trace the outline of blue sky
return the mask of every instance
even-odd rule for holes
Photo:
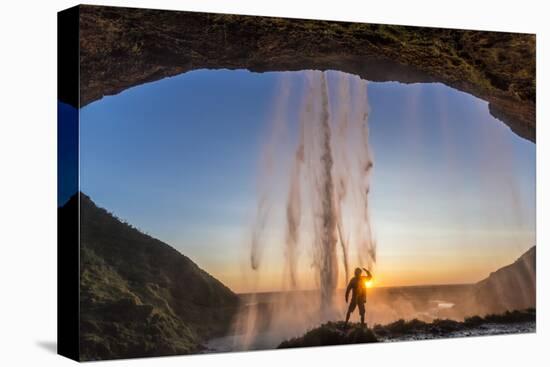
[[[239,281],[243,255],[243,243],[247,240],[255,207],[259,156],[267,135],[279,73],[251,73],[247,71],[199,70],[129,89],[115,96],[106,97],[80,109],[81,189],[97,203],[146,232],[172,245],[236,290],[247,290]],[[387,285],[472,281],[512,260],[534,244],[535,208],[535,145],[515,135],[504,124],[490,116],[486,102],[440,84],[368,83],[370,138],[375,163],[371,194],[371,209],[379,250],[380,268],[389,270],[383,283]],[[292,73],[293,92],[289,119],[293,121],[302,79],[301,73]],[[297,136],[297,121],[290,130],[291,138]],[[266,290],[276,288],[275,284],[265,283]],[[422,267],[433,269],[419,272]]]

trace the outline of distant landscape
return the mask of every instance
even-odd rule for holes
[[[82,223],[81,232],[81,351],[83,360],[90,360],[227,351],[227,345],[214,349],[208,346],[208,341],[229,335],[238,307],[249,304],[251,295],[237,295],[190,260],[166,244],[140,232],[129,224],[123,222],[104,209],[97,207],[87,195],[73,196],[59,211],[62,217],[66,209],[80,201]],[[437,314],[421,316],[400,314],[400,318],[383,326],[376,324],[370,329],[363,329],[356,324],[345,330],[340,323],[329,323],[316,330],[310,331],[302,338],[281,342],[280,347],[323,345],[475,335],[483,335],[480,326],[488,325],[494,329],[484,328],[487,334],[535,331],[535,289],[530,284],[535,262],[535,247],[512,264],[493,273],[486,279],[471,285],[414,287],[378,289],[371,302],[376,303],[377,296],[388,300],[406,297],[420,309],[430,310],[430,299],[439,298],[457,302],[457,309],[440,309]],[[258,299],[264,312],[269,313],[270,303],[274,298],[273,294],[265,294]],[[474,315],[469,309],[468,302],[488,305]],[[494,285],[502,281],[509,285],[505,290]],[[464,323],[455,321],[465,317]],[[498,325],[509,326],[498,330]]]

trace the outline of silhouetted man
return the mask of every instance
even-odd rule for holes
[[[350,291],[352,292],[351,301],[349,305],[346,317],[345,325],[347,326],[351,313],[358,307],[361,319],[361,326],[364,326],[365,308],[367,288],[367,283],[372,279],[372,275],[368,270],[363,268],[367,275],[362,277],[362,268],[356,268],[354,274],[356,275],[350,280],[346,290],[345,299],[347,304]]]

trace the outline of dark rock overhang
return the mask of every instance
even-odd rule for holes
[[[60,90],[61,100],[82,107],[107,95],[113,95],[134,86],[197,69],[246,69],[255,72],[314,69],[325,70],[330,69],[355,74],[370,81],[396,81],[404,83],[439,82],[487,101],[492,115],[505,123],[518,135],[535,142],[536,126],[535,110],[536,98],[535,35],[499,32],[474,31],[293,19],[110,7],[80,6],[80,101],[73,101]]]

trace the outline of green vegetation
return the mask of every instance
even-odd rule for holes
[[[214,336],[223,335],[229,327],[238,305],[238,298],[232,291],[201,269],[189,259],[171,247],[141,232],[116,218],[105,210],[97,207],[86,195],[80,194],[81,220],[80,269],[80,352],[82,360],[92,360],[182,354],[200,351],[204,340]],[[77,205],[76,195],[65,206]],[[60,209],[61,215],[65,207]]]

